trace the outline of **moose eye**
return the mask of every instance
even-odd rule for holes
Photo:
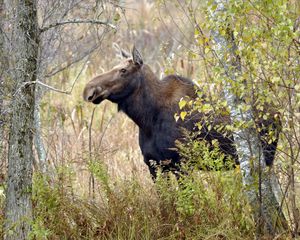
[[[123,68],[119,71],[122,73],[126,73],[127,71],[127,70]]]

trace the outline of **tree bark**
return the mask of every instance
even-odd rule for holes
[[[4,9],[4,4],[3,0],[0,0],[0,137],[1,141],[3,138],[3,130],[4,124],[3,111],[3,107],[4,87],[4,70],[5,72],[4,63],[5,59],[4,50],[4,35],[3,31],[4,17],[4,12],[3,7]],[[3,147],[3,141],[2,141],[0,143],[0,160],[2,159]]]
[[[283,233],[288,229],[288,225],[282,211],[281,207],[276,198],[272,186],[272,172],[266,166],[258,134],[255,129],[249,127],[237,130],[234,133],[235,144],[237,148],[243,180],[248,198],[253,210],[255,222],[257,227],[257,237],[263,236],[274,236]],[[215,47],[214,49],[219,59],[221,66],[226,69],[227,77],[234,81],[236,74],[241,74],[241,67],[237,59],[239,59],[235,52],[235,43],[231,40],[231,36],[224,37],[216,30],[212,32],[215,43]],[[243,100],[238,98],[233,92],[231,84],[225,81],[224,88],[224,94],[230,108],[230,113],[233,120],[239,122],[248,122],[253,121],[254,118],[251,109],[243,112],[238,108],[238,105],[243,104]],[[216,10],[211,14],[214,21],[223,24],[224,20],[218,17],[221,12],[226,11],[225,7],[227,3],[227,0],[214,0],[217,6]],[[228,63],[225,56],[230,56],[232,62]],[[259,180],[257,185],[257,175]]]
[[[10,77],[13,82],[13,88],[11,110],[11,118],[9,138],[8,161],[8,175],[6,195],[5,218],[5,239],[28,239],[32,217],[32,201],[31,197],[32,181],[32,165],[34,157],[32,147],[34,128],[34,118],[35,84],[31,84],[36,80],[37,61],[38,51],[38,28],[36,2],[35,0],[13,0],[6,4],[10,11],[9,13],[13,18],[12,27],[9,36],[11,37],[10,42],[10,69],[11,75]]]

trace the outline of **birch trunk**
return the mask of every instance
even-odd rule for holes
[[[258,134],[255,129],[249,127],[244,129],[239,129],[234,132],[234,138],[238,153],[241,170],[242,171],[243,181],[249,201],[252,207],[257,228],[257,237],[264,235],[274,236],[287,230],[288,226],[287,222],[282,212],[281,207],[276,198],[272,186],[272,172],[266,166]],[[236,74],[241,74],[241,67],[238,61],[235,60],[239,58],[235,53],[235,46],[233,41],[232,43],[230,36],[224,37],[217,31],[214,31],[213,34],[215,45],[214,49],[220,61],[220,65],[225,68],[227,75],[231,80],[235,80]],[[232,119],[239,122],[249,122],[254,120],[253,114],[251,110],[245,111],[241,111],[237,106],[243,104],[243,101],[233,94],[231,83],[225,82],[224,87],[225,88],[224,93],[229,106]],[[217,6],[216,10],[212,13],[213,20],[218,23],[223,24],[223,20],[219,17],[219,13],[226,11],[225,6],[228,0],[214,0]],[[225,56],[228,56],[228,52],[231,59],[231,63],[228,63]],[[256,181],[258,175],[258,183]]]
[[[42,93],[43,95],[42,89],[40,86],[36,86],[35,93],[35,97],[34,116],[34,126],[35,130],[34,141],[35,149],[36,149],[39,160],[37,166],[39,170],[43,173],[47,173],[46,153],[46,152],[42,136],[41,125],[40,105],[40,104],[42,97]]]
[[[13,19],[10,34],[10,62],[11,79],[13,82],[13,88],[11,110],[11,120],[9,138],[8,163],[8,175],[6,195],[5,218],[5,239],[28,239],[32,217],[32,202],[31,198],[32,180],[32,165],[34,157],[32,147],[34,128],[34,104],[35,84],[31,83],[36,80],[36,73],[38,49],[38,32],[36,2],[35,0],[15,0],[9,1],[6,5],[10,15]]]

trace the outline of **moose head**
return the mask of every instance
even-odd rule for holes
[[[101,103],[105,98],[113,102],[118,103],[131,94],[132,94],[141,75],[140,71],[143,66],[143,61],[141,55],[135,47],[133,47],[132,56],[129,57],[126,53],[122,51],[122,56],[126,58],[118,65],[114,67],[109,71],[98,76],[91,80],[86,86],[83,92],[83,96],[84,100],[97,104]]]

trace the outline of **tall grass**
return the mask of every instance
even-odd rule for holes
[[[34,184],[34,203],[35,219],[33,225],[32,237],[36,239],[253,239],[254,235],[251,214],[242,190],[240,175],[237,171],[224,173],[220,172],[205,172],[191,171],[189,175],[177,181],[174,176],[159,175],[156,184],[143,185],[134,177],[125,181],[112,181],[107,173],[106,169],[100,162],[94,162],[90,168],[93,172],[97,182],[100,186],[97,201],[77,195],[71,180],[62,184],[59,175],[51,184],[42,176],[36,173]],[[64,169],[66,176],[73,173],[68,169]]]

